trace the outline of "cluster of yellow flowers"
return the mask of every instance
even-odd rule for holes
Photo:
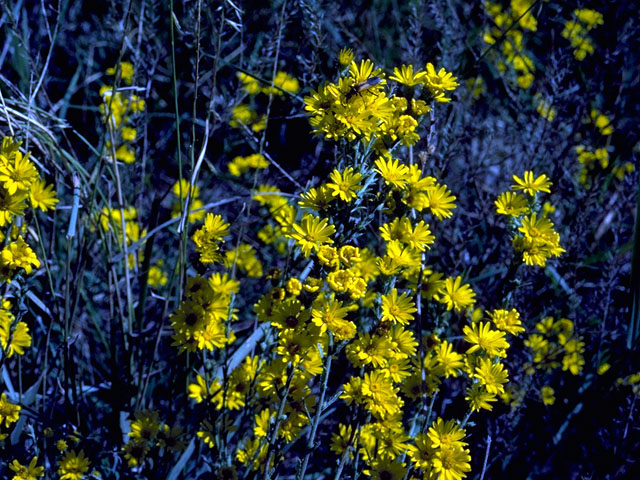
[[[102,101],[99,107],[108,130],[106,146],[109,152],[115,151],[115,159],[130,164],[135,162],[135,153],[132,144],[137,139],[137,131],[133,126],[134,116],[145,109],[145,101],[133,93],[133,87],[128,86],[119,88],[114,94],[114,87],[105,85],[100,88],[100,94]],[[128,62],[120,62],[121,80],[127,85],[131,85],[134,73],[132,64]],[[107,69],[107,74],[116,76],[116,67]]]
[[[538,201],[537,192],[543,192],[550,193],[551,183],[544,174],[537,177],[530,171],[526,171],[523,178],[513,175],[515,183],[512,187],[515,191],[508,191],[500,194],[495,202],[497,213],[510,217],[510,226],[514,231],[512,242],[515,249],[522,252],[522,257],[525,264],[545,267],[548,258],[560,256],[565,250],[560,246],[560,238],[546,212],[556,210],[552,206],[542,209]],[[519,191],[525,192],[526,196],[517,192]]]
[[[535,108],[539,115],[545,119],[550,122],[554,120],[557,113],[557,109],[552,106],[552,102],[546,99],[538,92],[533,99],[535,103]]]
[[[26,215],[30,206],[35,216],[37,209],[44,211],[53,210],[58,202],[55,191],[40,176],[28,153],[24,155],[19,149],[21,143],[16,141],[11,137],[4,137],[0,146],[0,227],[4,227],[0,232],[0,240],[4,245],[0,252],[0,282],[9,283],[18,276],[33,274],[33,269],[41,267],[40,261],[31,247],[25,240],[28,233]],[[0,298],[0,344],[2,357],[10,357],[14,354],[23,355],[25,348],[31,346],[31,337],[27,324],[11,313],[12,302],[5,298]]]
[[[105,207],[103,207],[99,215],[99,222],[100,226],[105,233],[110,232],[114,234],[119,245],[123,245],[124,240],[129,245],[138,241],[147,234],[136,219],[138,215],[136,208],[132,206],[128,206],[121,209]],[[130,269],[136,268],[142,261],[142,250],[139,249],[129,254],[128,259],[128,265]],[[124,239],[123,236],[123,222],[124,224]]]
[[[130,423],[130,431],[128,434],[128,441],[122,448],[126,460],[130,467],[136,467],[140,465],[148,454],[154,449],[161,449],[176,452],[180,452],[184,450],[186,446],[183,440],[184,432],[182,427],[178,425],[171,427],[167,424],[159,420],[159,413],[154,410],[136,411],[135,420]]]
[[[176,181],[172,188],[172,193],[176,198],[172,205],[172,210],[171,215],[173,219],[181,216],[184,205],[188,196],[190,197],[189,206],[189,213],[187,217],[188,223],[193,223],[198,221],[202,221],[205,217],[206,213],[203,202],[200,198],[200,189],[196,184],[191,188],[190,182],[183,178],[184,179]]]
[[[524,31],[537,31],[537,21],[531,10],[535,0],[511,0],[510,7],[504,11],[500,4],[487,1],[484,2],[485,9],[492,20],[495,26],[491,27],[485,32],[484,40],[489,46],[501,41],[501,50],[505,60],[496,59],[499,71],[504,74],[510,67],[514,73],[517,84],[523,89],[528,89],[534,81],[535,66],[531,57],[524,52]]]
[[[20,405],[10,402],[7,397],[7,393],[3,393],[0,397],[0,428],[4,425],[4,428],[9,428],[10,426],[18,421],[21,408]],[[0,441],[4,440],[8,435],[7,433],[4,433],[0,430]]]
[[[530,334],[524,343],[529,348],[531,355],[531,362],[523,366],[526,372],[532,374],[537,369],[549,372],[561,367],[563,371],[568,371],[573,375],[579,375],[585,363],[583,355],[585,344],[581,337],[575,333],[574,322],[565,318],[554,321],[553,317],[544,317],[535,327],[536,333]]]
[[[576,9],[573,13],[574,18],[565,22],[564,28],[561,34],[563,38],[568,39],[574,49],[573,54],[576,59],[580,61],[584,60],[588,54],[593,54],[594,50],[594,44],[588,34],[591,30],[604,23],[602,14],[592,9]]]
[[[250,170],[251,169],[266,169],[269,165],[267,159],[261,153],[256,153],[248,156],[236,156],[228,165],[229,173],[237,177]]]
[[[326,181],[301,193],[296,206],[278,188],[262,184],[252,196],[268,212],[266,224],[258,233],[258,238],[284,256],[287,251],[303,263],[284,272],[275,268],[266,275],[273,285],[253,306],[259,323],[272,327],[266,330],[265,355],[248,357],[223,379],[207,370],[207,361],[189,388],[189,396],[197,403],[208,401],[218,410],[256,409],[252,432],[240,433],[235,459],[251,470],[272,469],[278,460],[273,452],[278,439],[293,443],[308,426],[314,431],[323,409],[324,392],[318,397],[313,388],[318,376],[325,378],[342,351],[355,373],[346,379],[338,396],[363,419],[356,425],[339,424],[330,448],[341,458],[349,458],[357,451],[364,462],[364,473],[379,478],[400,478],[412,472],[412,478],[462,479],[471,469],[463,422],[439,418],[430,424],[427,416],[424,432],[409,431],[404,426],[405,407],[437,396],[448,378],[465,378],[469,412],[492,409],[492,403],[504,394],[509,375],[503,362],[510,344],[507,336],[524,332],[518,311],[499,309],[473,316],[470,324],[462,328],[463,340],[470,345],[465,353],[458,353],[452,340],[441,339],[434,328],[420,331],[421,344],[412,328],[423,307],[446,316],[470,311],[476,300],[476,294],[461,276],[445,277],[425,264],[426,255],[436,240],[423,214],[439,220],[451,217],[456,198],[436,178],[424,175],[421,167],[393,158],[385,142],[396,141],[389,132],[390,118],[378,116],[380,109],[365,118],[363,113],[369,105],[379,106],[398,97],[387,97],[381,72],[368,60],[358,66],[345,51],[340,61],[349,65],[348,74],[337,83],[326,85],[306,99],[314,130],[332,139],[363,140],[374,146],[375,162],[366,157],[329,173]],[[238,292],[239,282],[217,273],[207,281],[199,276],[189,280],[185,299],[171,318],[181,350],[212,349],[202,342],[203,333],[215,326],[218,342],[212,345],[221,349],[236,338],[230,323],[238,316],[225,296]],[[207,214],[205,225],[192,236],[203,264],[218,262],[225,256],[227,269],[243,264],[239,248],[223,255],[221,243],[229,228],[219,215]],[[349,242],[343,207],[362,208],[366,198],[379,204],[377,228],[369,228],[373,235]],[[393,80],[406,86],[427,86],[430,102],[446,101],[444,86],[438,93],[425,83],[430,71],[413,73],[413,66],[395,70]],[[203,419],[198,435],[210,448],[219,448],[216,440],[225,423]],[[520,185],[529,194],[549,188],[544,178]],[[232,162],[237,173],[253,167],[247,159]],[[530,232],[529,256],[539,243],[535,234]],[[346,114],[360,126],[343,122],[339,117]],[[318,95],[332,97],[326,105]]]
[[[583,144],[576,145],[574,149],[576,153],[580,168],[578,175],[578,181],[588,189],[591,185],[591,178],[598,173],[598,165],[601,170],[606,170],[610,166],[611,136],[615,130],[611,119],[606,115],[593,107],[590,112],[589,116],[584,122],[593,125],[605,142],[605,146],[593,148]],[[623,180],[626,175],[634,171],[636,166],[631,162],[627,161],[625,162],[615,162],[610,172],[619,180]]]
[[[312,90],[310,96],[305,97],[305,109],[312,114],[310,121],[315,134],[322,135],[327,139],[346,139],[350,141],[360,140],[368,144],[374,137],[373,147],[381,154],[398,142],[404,145],[414,145],[420,138],[416,130],[422,117],[431,110],[431,102],[448,102],[447,92],[454,90],[458,85],[456,78],[442,68],[437,73],[432,63],[427,63],[424,70],[414,71],[413,65],[398,67],[388,79],[399,85],[394,95],[386,92],[387,80],[383,72],[367,59],[357,64],[354,60],[350,63],[345,75],[340,77],[337,83],[327,83],[316,90]]]
[[[296,94],[300,88],[298,80],[285,72],[279,71],[273,80],[273,85],[261,86],[261,81],[257,78],[246,73],[238,72],[237,76],[242,86],[243,91],[252,98],[259,94],[283,96],[285,91],[291,94]],[[264,130],[266,123],[266,114],[259,115],[253,107],[244,103],[240,103],[233,107],[229,124],[231,127],[238,128],[244,127],[249,128],[256,133]],[[263,81],[264,85],[269,82]]]
[[[224,379],[206,372],[208,364],[189,387],[189,396],[198,403],[208,400],[218,409],[238,410],[259,401],[252,434],[239,441],[236,460],[254,470],[269,468],[275,464],[272,449],[273,437],[293,443],[318,413],[318,397],[311,392],[315,377],[329,373],[327,363],[341,343],[349,363],[365,372],[346,383],[341,399],[367,409],[374,419],[357,429],[358,443],[371,470],[381,474],[387,469],[406,469],[399,456],[409,452],[424,471],[434,471],[442,478],[471,470],[463,430],[453,421],[437,423],[413,445],[401,422],[403,395],[415,402],[424,370],[432,377],[434,396],[442,377],[456,376],[463,367],[450,359],[455,353],[445,339],[445,347],[422,362],[417,358],[418,342],[409,327],[417,310],[414,298],[418,293],[445,305],[447,310],[463,311],[475,303],[475,292],[459,278],[446,278],[423,265],[423,256],[435,240],[426,221],[414,217],[425,209],[439,220],[452,216],[456,198],[432,177],[424,176],[420,168],[394,159],[382,142],[375,165],[356,164],[331,171],[327,182],[301,193],[296,206],[274,186],[261,185],[252,198],[268,211],[268,221],[257,236],[282,254],[296,244],[302,257],[312,262],[297,276],[272,269],[267,276],[275,286],[261,297],[254,307],[258,321],[269,324],[275,337],[271,360],[249,356]],[[208,279],[198,276],[189,279],[185,298],[171,318],[176,346],[189,351],[224,347],[236,339],[229,322],[238,318],[230,299],[238,290],[240,282],[217,272]],[[384,192],[378,196],[389,219],[378,227],[385,251],[378,257],[374,250],[346,242],[336,245],[336,226],[332,223],[345,204],[359,202],[359,195],[369,195],[373,184],[378,182]],[[241,244],[235,249],[224,252],[221,246],[230,227],[219,215],[207,214],[203,225],[192,237],[202,264],[209,265],[223,261],[228,269],[245,271],[249,277],[262,275],[262,267],[249,244]],[[351,61],[349,77],[340,79],[343,89],[335,96],[332,115],[341,110],[340,104],[357,116],[364,113],[362,102],[378,90],[380,101],[398,103],[377,87],[383,83],[370,61],[363,61],[359,68]],[[449,101],[443,94],[457,85],[450,74],[428,70],[414,74],[412,66],[395,70],[396,81],[407,86],[422,85],[429,101]],[[469,364],[473,404],[488,409],[487,389],[498,391],[506,380],[506,371],[487,358],[485,364]],[[368,131],[358,138],[375,141],[394,141],[401,137],[392,132],[392,116],[371,121]],[[251,168],[263,168],[265,159],[255,156],[235,158],[229,166],[230,173],[239,175]],[[209,447],[215,447],[221,423],[203,420],[198,435]],[[482,343],[496,332],[469,332],[469,341]],[[385,285],[399,284],[380,293],[369,287],[380,280]],[[372,315],[379,318],[370,331],[362,321]],[[413,100],[426,113],[431,107],[423,100]],[[374,84],[355,92],[354,85],[368,82]],[[450,442],[448,432],[454,430],[463,433]],[[506,340],[492,347],[502,355]],[[337,135],[352,140],[350,128]],[[432,455],[428,459],[420,450],[428,445]],[[256,90],[245,78],[249,91]],[[336,86],[324,86],[328,93]],[[473,358],[485,358],[480,351]]]
[[[619,386],[630,386],[632,392],[635,397],[640,397],[640,371],[627,376],[616,379],[616,384]]]
[[[170,316],[171,324],[175,332],[173,345],[179,347],[181,351],[186,350],[192,352],[197,350],[222,348],[236,338],[232,331],[227,329],[226,322],[237,318],[231,306],[232,295],[237,293],[239,284],[226,274],[215,273],[207,279],[199,275],[189,278],[186,288],[186,298],[182,300],[178,309]],[[192,238],[200,257],[200,262],[206,265],[221,263],[223,259],[222,245],[229,232],[229,225],[221,216],[210,213],[206,215],[204,225],[193,234]]]

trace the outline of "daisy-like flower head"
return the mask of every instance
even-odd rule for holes
[[[32,208],[38,208],[43,211],[54,209],[59,200],[56,197],[56,193],[53,189],[53,185],[46,185],[45,181],[39,178],[32,182],[29,191],[29,195],[31,202]]]
[[[374,162],[376,166],[375,171],[382,176],[386,184],[399,189],[403,188],[407,183],[410,173],[408,167],[405,165],[400,163],[397,159],[381,157]]]
[[[447,305],[447,310],[455,309],[458,312],[473,305],[475,302],[475,293],[468,284],[462,284],[462,277],[458,275],[455,279],[450,277],[445,280],[445,284],[441,288],[437,295],[434,296],[438,301]]]
[[[13,462],[9,465],[9,469],[13,471],[14,475],[12,480],[36,480],[44,475],[44,467],[40,466],[37,466],[38,457],[34,456],[28,465],[21,465],[17,460],[13,460]]]
[[[31,274],[33,267],[40,268],[40,262],[35,253],[20,235],[17,240],[7,245],[0,253],[0,261],[2,265],[12,270],[19,268],[23,268],[27,274]]]
[[[389,294],[381,296],[382,304],[382,316],[381,320],[395,323],[406,324],[413,320],[413,313],[416,312],[415,303],[411,300],[406,293],[402,293],[399,297],[397,289],[394,288]]]
[[[480,366],[476,368],[474,377],[477,378],[487,391],[488,393],[495,394],[504,393],[504,384],[508,382],[508,372],[502,363],[498,362],[494,364],[490,359],[485,359],[481,358],[479,362]]]
[[[354,84],[360,84],[365,82],[373,77],[379,76],[382,74],[382,70],[380,68],[376,68],[372,61],[368,59],[361,61],[359,66],[354,60],[349,66],[349,74],[352,79]]]
[[[470,326],[464,326],[463,331],[465,341],[474,344],[467,351],[467,355],[481,349],[491,357],[498,356],[502,357],[506,356],[505,350],[510,346],[505,339],[505,332],[490,329],[490,323],[479,322]]]
[[[436,184],[431,186],[426,189],[426,200],[425,204],[437,218],[441,220],[452,216],[452,210],[456,207],[455,202],[456,198],[448,189],[446,185],[440,185]]]
[[[442,418],[438,418],[431,426],[428,430],[428,436],[434,447],[442,448],[447,447],[455,447],[462,448],[468,444],[462,441],[466,434],[465,429],[460,427],[454,420],[449,420],[445,422]]]
[[[338,59],[340,64],[340,65],[345,66],[349,65],[354,59],[354,54],[352,49],[350,48],[345,47],[340,50]]]
[[[412,228],[407,234],[407,243],[412,248],[422,252],[434,243],[435,239],[434,235],[432,235],[428,225],[422,220]]]
[[[12,324],[14,317],[8,312],[2,311],[0,318],[0,346],[7,357],[11,357],[15,353],[19,355],[24,355],[24,349],[31,346],[32,340],[27,324],[21,321],[14,325],[12,330]],[[0,424],[2,416],[0,412]]]
[[[334,225],[329,224],[328,219],[321,219],[305,213],[300,224],[294,223],[291,236],[298,244],[306,257],[310,255],[311,251],[318,248],[321,244],[332,244],[333,240],[329,237],[336,232]]]
[[[21,152],[15,152],[13,162],[0,163],[0,180],[10,195],[15,194],[17,190],[28,190],[32,182],[38,178],[38,173],[34,165],[29,159],[29,154],[23,156]]]
[[[4,426],[8,428],[12,424],[18,421],[21,408],[19,405],[11,403],[7,398],[7,394],[3,393],[0,397],[0,424],[1,426],[4,422]]]
[[[466,472],[471,470],[470,462],[471,458],[468,450],[460,447],[444,446],[437,450],[433,463],[433,470],[438,474],[438,478],[445,480],[460,480],[466,476]]]
[[[400,69],[396,67],[394,69],[394,73],[389,79],[401,84],[411,87],[419,84],[423,83],[424,79],[427,74],[427,72],[420,70],[414,72],[414,68],[413,65],[403,65]]]
[[[480,385],[475,384],[467,390],[465,398],[474,412],[483,409],[490,411],[492,410],[491,402],[497,401],[496,394],[488,392],[487,390]]]
[[[525,330],[520,319],[520,313],[514,308],[510,310],[498,309],[488,312],[489,317],[491,318],[497,328],[503,331],[516,335],[521,334]]]
[[[464,366],[463,361],[463,356],[453,350],[453,345],[446,340],[436,346],[434,350],[436,363],[440,370],[435,370],[436,373],[449,377],[450,376],[457,377],[461,368]]]
[[[60,476],[60,480],[82,480],[89,468],[90,461],[85,457],[82,449],[77,455],[74,451],[68,451],[60,461],[58,461],[59,468],[58,469],[58,473]]]
[[[456,78],[442,67],[436,74],[435,67],[430,63],[426,63],[426,74],[424,77],[424,83],[430,90],[435,100],[439,102],[448,102],[452,99],[445,97],[445,91],[451,91],[456,89],[459,85]]]
[[[515,217],[525,214],[529,211],[527,199],[522,195],[509,191],[507,191],[499,195],[495,202],[497,214]]]
[[[332,195],[341,197],[339,198],[348,203],[357,197],[357,193],[363,186],[359,183],[363,176],[358,172],[354,172],[353,167],[347,167],[341,172],[335,168],[330,175],[331,182],[327,183],[327,187],[333,191]]]
[[[300,199],[297,204],[302,208],[306,208],[314,210],[318,212],[326,208],[334,198],[332,190],[323,184],[316,188],[311,188],[307,191],[300,194]]]
[[[523,179],[513,174],[513,179],[516,183],[511,187],[517,190],[521,190],[532,196],[537,192],[541,191],[542,192],[550,193],[550,187],[552,184],[545,174],[535,177],[533,171],[526,171],[524,174]]]

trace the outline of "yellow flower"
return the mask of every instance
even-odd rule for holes
[[[415,446],[411,445],[408,450],[408,454],[413,464],[418,468],[420,468],[426,471],[432,466],[436,450],[432,444],[426,433],[419,433],[415,438]]]
[[[436,185],[429,186],[426,190],[426,200],[425,204],[438,219],[449,218],[452,214],[452,210],[456,207],[455,203],[456,197],[451,194],[446,185]]]
[[[436,363],[441,369],[441,371],[435,371],[435,373],[443,375],[448,378],[450,376],[456,377],[459,375],[459,371],[463,366],[463,356],[453,350],[453,345],[446,340],[436,346],[434,350]]]
[[[6,356],[10,357],[15,353],[23,356],[25,347],[31,347],[32,340],[27,324],[21,321],[12,326],[15,317],[10,313],[3,310],[0,313],[0,345]]]
[[[608,136],[612,134],[614,130],[614,128],[609,117],[600,112],[596,109],[592,109],[590,113],[590,117],[593,122],[603,136]]]
[[[428,436],[431,441],[433,446],[439,448],[449,447],[460,448],[464,447],[468,444],[462,441],[466,434],[465,429],[458,426],[454,420],[450,420],[445,422],[442,418],[438,418],[431,426],[428,430]]]
[[[24,192],[17,192],[13,195],[10,195],[5,189],[0,189],[0,227],[5,225],[11,223],[13,216],[24,216],[24,211],[27,207],[25,201],[28,195]]]
[[[479,379],[481,385],[485,387],[488,393],[496,394],[505,392],[503,384],[507,383],[508,379],[508,373],[503,364],[499,362],[495,364],[489,359],[482,358],[479,360],[480,366],[476,367],[474,377]]]
[[[356,327],[354,323],[346,319],[347,312],[355,310],[359,307],[354,304],[343,306],[342,302],[332,298],[328,299],[320,297],[313,302],[312,311],[312,322],[324,332],[328,329],[335,335],[338,340],[345,340],[353,338],[356,333]]]
[[[189,398],[193,399],[196,403],[200,403],[205,400],[209,398],[212,392],[204,379],[199,373],[196,377],[196,383],[188,385]]]
[[[155,440],[161,426],[158,412],[153,410],[147,410],[145,411],[140,411],[135,413],[136,420],[131,423],[131,430],[127,435],[136,443],[143,443]]]
[[[0,182],[2,182],[9,195],[14,195],[17,190],[27,191],[34,180],[38,179],[38,173],[34,165],[28,158],[28,154],[24,156],[19,152],[15,152],[13,162],[0,163]]]
[[[527,199],[522,195],[509,191],[507,191],[499,195],[495,202],[497,214],[499,214],[517,217],[528,212],[529,210]]]
[[[334,198],[331,190],[324,183],[317,188],[311,188],[307,191],[300,194],[301,200],[298,201],[298,205],[303,208],[308,208],[319,212],[327,207]]]
[[[416,224],[413,228],[408,230],[405,236],[405,240],[409,247],[422,252],[435,242],[435,237],[432,235],[428,224],[421,220],[418,224]]]
[[[308,257],[313,249],[317,249],[323,244],[332,244],[333,240],[329,237],[335,233],[335,227],[329,223],[327,219],[321,219],[305,213],[300,224],[293,223],[293,232],[291,236],[299,245],[304,255]]]
[[[395,66],[393,75],[389,79],[404,85],[411,87],[423,83],[427,72],[420,70],[414,73],[414,69],[413,65],[402,65],[401,69],[396,68]]]
[[[398,291],[394,287],[389,294],[381,296],[382,306],[382,312],[381,321],[385,322],[385,321],[403,324],[407,324],[414,318],[412,313],[416,312],[415,304],[412,300],[406,293],[402,293],[402,295],[398,296]]]
[[[270,426],[271,420],[275,415],[271,412],[269,408],[266,408],[259,413],[255,415],[255,425],[253,430],[254,434],[257,438],[263,438],[268,435]]]
[[[487,353],[491,357],[495,356],[506,357],[505,350],[510,346],[505,339],[505,332],[492,330],[489,323],[480,322],[471,326],[465,326],[463,330],[465,342],[466,341],[474,345],[468,349],[466,353],[469,354],[481,349]]]
[[[327,245],[323,245],[318,248],[317,255],[318,259],[322,265],[330,267],[339,267],[339,259],[338,252],[335,247]]]
[[[278,71],[273,81],[274,86],[273,88],[269,86],[262,89],[262,92],[266,94],[273,94],[281,96],[284,95],[283,90],[294,94],[299,91],[299,83],[297,79],[284,72]]]
[[[40,466],[37,466],[38,456],[33,457],[28,466],[24,466],[19,463],[18,460],[13,460],[13,462],[9,465],[9,469],[13,471],[14,473],[12,480],[37,480],[37,478],[44,475],[44,467]]]
[[[119,65],[121,73],[121,78],[127,85],[131,85],[134,74],[134,68],[131,63],[126,61],[122,61]],[[118,66],[114,67],[107,68],[106,73],[108,75],[116,75]]]
[[[526,171],[523,179],[513,174],[513,180],[517,183],[511,186],[516,190],[521,190],[532,196],[537,192],[541,191],[549,193],[550,192],[549,188],[552,184],[544,173],[536,178],[535,178],[532,171]]]
[[[376,167],[375,171],[382,176],[386,184],[398,188],[403,188],[407,183],[410,173],[408,167],[405,165],[400,163],[399,160],[391,158],[380,157],[375,162]]]
[[[53,185],[46,185],[45,181],[39,178],[32,182],[29,191],[29,195],[32,207],[41,209],[43,211],[54,209],[59,200],[56,197],[56,193],[53,189]]]
[[[541,388],[541,392],[540,393],[543,404],[549,406],[554,404],[555,402],[555,395],[554,397],[555,392],[553,388],[547,385],[546,385]]]
[[[352,49],[345,47],[340,50],[339,55],[339,62],[342,66],[346,66],[350,64],[354,59],[354,54]]]
[[[17,240],[6,246],[0,253],[1,262],[3,266],[12,270],[19,268],[23,268],[27,274],[31,274],[33,265],[38,269],[40,266],[40,262],[36,255],[30,247],[20,235]]]
[[[368,80],[372,77],[380,75],[381,69],[375,67],[372,61],[368,59],[361,61],[359,66],[356,62],[352,62],[349,66],[349,75],[354,79],[354,84],[358,84],[363,83]]]
[[[168,282],[168,277],[160,267],[156,265],[152,265],[149,269],[148,279],[148,283],[151,287],[155,288],[166,285]]]
[[[394,389],[391,379],[386,377],[384,373],[380,371],[374,371],[370,373],[365,373],[362,382],[362,394],[365,398],[367,403],[367,409],[375,416],[381,419],[385,419],[398,413],[403,405],[403,401],[397,395],[398,389]]]
[[[258,80],[250,75],[241,72],[237,72],[237,76],[242,84],[245,91],[251,95],[254,95],[260,92],[261,90]]]
[[[498,329],[516,335],[523,332],[524,329],[520,320],[520,314],[516,309],[512,309],[509,311],[502,309],[496,309],[489,313],[488,314]]]
[[[353,167],[348,167],[341,172],[335,168],[329,177],[333,183],[327,183],[327,187],[333,191],[332,195],[341,197],[339,198],[346,202],[351,202],[357,195],[357,193],[363,186],[359,183],[363,176],[359,173],[354,173]]]
[[[67,452],[61,460],[57,462],[59,466],[58,473],[60,476],[60,480],[81,480],[89,469],[89,460],[85,457],[82,449],[78,455],[73,451]]]
[[[466,476],[466,472],[471,471],[469,450],[459,447],[444,446],[436,451],[433,461],[433,470],[438,475],[440,480],[460,480]]]
[[[0,397],[0,425],[4,422],[5,427],[10,427],[10,425],[18,421],[21,408],[19,405],[11,403],[7,399],[7,394],[3,393]]]
[[[135,153],[133,149],[127,144],[123,144],[117,148],[115,157],[118,160],[122,161],[127,164],[131,164],[135,162]]]
[[[353,427],[350,425],[339,424],[338,433],[332,434],[331,441],[330,449],[338,455],[342,455],[346,451],[350,444],[353,434]]]
[[[447,311],[454,309],[458,312],[473,305],[475,302],[475,293],[468,284],[462,284],[462,277],[459,276],[454,279],[450,277],[446,279],[444,285],[434,297],[438,301],[447,305]]]
[[[430,90],[435,100],[439,102],[450,102],[450,98],[445,97],[445,91],[451,91],[456,89],[459,85],[456,77],[442,68],[436,73],[434,66],[430,63],[426,63],[426,74],[424,77],[424,83]]]
[[[467,389],[465,399],[468,401],[472,411],[477,411],[484,409],[490,411],[492,410],[492,406],[490,402],[494,402],[497,401],[496,394],[488,392],[488,391],[477,384],[474,384],[471,388]]]
[[[270,165],[265,156],[259,153],[256,153],[245,157],[237,156],[228,164],[229,173],[235,176],[239,176],[251,169],[265,169]]]
[[[129,127],[123,127],[121,131],[121,135],[123,140],[128,141],[134,141],[137,137],[137,132],[135,128]]]

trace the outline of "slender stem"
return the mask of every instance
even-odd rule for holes
[[[309,436],[307,444],[307,453],[305,456],[302,467],[296,476],[296,480],[303,480],[309,460],[314,449],[315,438],[324,404],[324,401],[327,389],[328,380],[331,367],[332,355],[330,347],[327,353],[326,364],[322,376],[322,385],[320,399],[316,412],[312,427]]]
[[[467,414],[464,419],[460,425],[461,429],[462,428],[465,426],[469,419],[472,414],[472,410],[470,410]]]
[[[480,480],[483,480],[485,475],[488,461],[492,438],[490,434],[488,434],[487,437],[487,444],[485,454],[482,471],[481,473]]]
[[[294,376],[295,368],[291,365],[287,381],[278,410],[275,423],[269,439],[266,456],[267,460],[265,467],[264,480],[269,480],[271,477],[270,466],[275,454],[275,443],[277,442],[277,438],[283,415],[286,402]]]

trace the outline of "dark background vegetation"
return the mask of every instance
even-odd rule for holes
[[[104,128],[98,111],[100,86],[113,81],[103,73],[121,59],[135,64],[135,83],[148,108],[138,121],[137,160],[124,180],[142,224],[150,228],[156,212],[156,224],[169,219],[171,204],[166,194],[177,178],[176,99],[181,133],[181,154],[187,163],[198,152],[206,116],[211,117],[212,131],[199,186],[205,203],[231,195],[248,195],[251,184],[227,177],[226,165],[234,156],[252,153],[256,141],[228,126],[232,106],[247,98],[235,76],[241,70],[269,79],[277,51],[278,68],[300,79],[302,96],[325,81],[337,79],[339,49],[350,46],[359,58],[370,58],[387,72],[404,63],[422,67],[428,61],[455,73],[461,84],[450,104],[437,110],[433,145],[417,144],[416,153],[424,152],[426,171],[444,181],[459,199],[453,218],[437,226],[434,259],[454,272],[467,271],[482,307],[493,308],[501,302],[502,287],[513,253],[503,222],[494,214],[494,198],[511,185],[511,176],[529,169],[549,175],[553,182],[551,200],[559,210],[553,218],[567,252],[548,269],[522,268],[508,290],[530,331],[542,316],[569,317],[586,342],[585,368],[579,377],[558,370],[543,380],[555,388],[557,404],[547,407],[533,397],[516,411],[502,405],[475,417],[476,425],[469,429],[473,463],[472,478],[481,472],[488,435],[492,440],[485,478],[584,479],[639,478],[640,434],[636,402],[629,388],[615,387],[615,379],[638,371],[638,342],[627,343],[637,279],[632,283],[633,226],[637,210],[637,171],[620,182],[607,171],[597,173],[589,190],[577,183],[576,143],[599,143],[597,131],[582,121],[593,106],[610,115],[616,130],[611,139],[611,160],[638,162],[640,20],[635,2],[585,1],[539,1],[532,10],[538,21],[537,32],[525,32],[527,52],[535,59],[536,79],[530,90],[524,92],[500,74],[481,37],[491,22],[480,2],[445,0],[407,2],[386,0],[337,2],[289,0],[284,8],[281,1],[202,2],[200,32],[196,30],[199,1],[175,1],[173,18],[168,1],[3,1],[0,20],[0,88],[7,103],[20,112],[29,112],[52,133],[46,136],[38,126],[14,125],[29,141],[33,156],[49,168],[48,179],[57,183],[62,206],[71,203],[71,168],[62,151],[90,169],[100,160],[96,152],[104,143]],[[90,457],[119,443],[118,414],[131,380],[126,372],[115,373],[97,339],[85,334],[94,318],[109,317],[104,268],[93,263],[100,257],[88,229],[75,248],[72,273],[77,288],[83,290],[74,303],[77,341],[72,345],[75,374],[99,384],[110,379],[113,387],[88,394],[77,406],[83,432],[102,432],[86,438],[82,445]],[[333,144],[312,138],[300,99],[277,96],[272,105],[265,150],[302,185],[322,179],[335,162]],[[166,342],[160,345],[155,368],[168,368],[169,385],[150,384],[149,396],[168,419],[191,408],[178,372],[188,367]],[[576,7],[594,8],[604,15],[604,25],[591,32],[597,51],[580,63],[574,59],[567,41],[560,36],[564,21]],[[46,317],[34,330],[34,347],[22,362],[28,385],[40,374],[27,366],[40,363],[48,324]],[[42,417],[42,426],[77,421],[77,413],[57,403],[48,417]],[[535,113],[534,93],[553,99],[558,117],[550,123]],[[167,303],[151,297],[144,312],[143,324],[167,315]],[[476,100],[464,86],[466,80],[481,75],[487,90]],[[268,181],[293,195],[301,190],[274,170]],[[142,335],[138,340],[139,358],[153,357],[154,337]],[[154,256],[168,258],[177,254],[160,236]],[[63,233],[69,214],[61,209],[50,226]],[[66,246],[62,240],[52,246],[53,254],[65,259]],[[594,374],[604,360],[613,366],[604,376]],[[523,382],[526,374],[513,368],[510,379]],[[255,100],[258,111],[266,107],[266,97]],[[28,97],[39,81],[42,85],[31,102]],[[8,135],[7,125],[0,114],[1,133]],[[172,69],[172,22],[176,65]],[[55,278],[62,290],[64,275]],[[511,351],[525,349],[516,342]],[[40,316],[37,305],[27,305]],[[250,309],[253,297],[242,308]]]

